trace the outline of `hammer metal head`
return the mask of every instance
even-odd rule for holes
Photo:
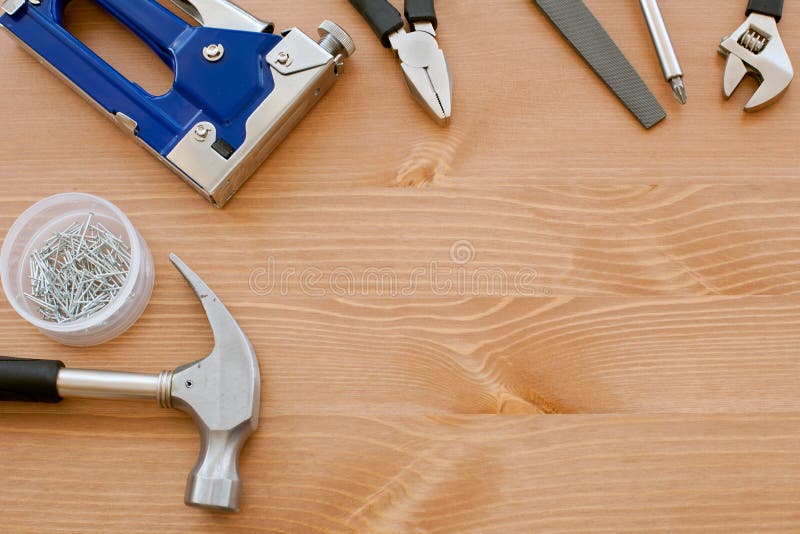
[[[745,107],[745,111],[757,111],[773,103],[786,91],[794,76],[793,67],[778,32],[776,18],[754,12],[731,36],[724,39],[719,48],[720,53],[727,58],[724,79],[724,90],[726,97],[730,97],[748,73],[760,82],[760,86]]]
[[[175,369],[172,380],[171,401],[173,406],[191,415],[200,429],[201,445],[199,458],[188,479],[185,497],[185,504],[225,511],[237,511],[241,485],[237,470],[237,462],[240,451],[248,437],[258,426],[260,402],[260,374],[255,352],[249,340],[230,313],[200,277],[191,270],[175,255],[171,254],[170,259],[191,286],[203,305],[214,336],[215,347],[207,357]]]

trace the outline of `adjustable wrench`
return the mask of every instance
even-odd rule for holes
[[[757,111],[774,103],[786,91],[794,76],[792,64],[778,32],[777,25],[782,16],[783,0],[749,0],[746,21],[729,36],[723,39],[718,51],[727,58],[724,77],[724,94],[729,98],[747,74],[756,78],[761,85],[746,105],[744,110],[750,112]]]

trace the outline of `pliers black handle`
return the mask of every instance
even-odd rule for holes
[[[404,27],[404,21],[399,12],[386,0],[348,0],[367,21],[385,48],[391,48],[389,36]],[[431,23],[435,30],[438,25],[434,5],[434,0],[405,0],[405,17],[412,26],[417,23]]]

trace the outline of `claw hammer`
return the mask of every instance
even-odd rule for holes
[[[224,511],[238,511],[241,486],[237,468],[239,452],[247,439],[258,427],[260,400],[260,377],[258,363],[252,345],[231,314],[200,277],[186,266],[175,254],[169,258],[191,286],[204,307],[213,333],[215,345],[211,353],[205,358],[156,375],[90,370],[66,369],[61,361],[0,357],[0,400],[55,403],[66,397],[82,397],[116,399],[153,399],[163,407],[179,409],[191,415],[199,428],[201,441],[199,458],[188,478],[185,496],[185,504]]]

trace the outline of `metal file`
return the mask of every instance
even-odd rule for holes
[[[537,4],[568,41],[622,102],[636,117],[645,128],[650,128],[665,118],[666,113],[644,82],[608,34],[582,0],[536,0]]]

